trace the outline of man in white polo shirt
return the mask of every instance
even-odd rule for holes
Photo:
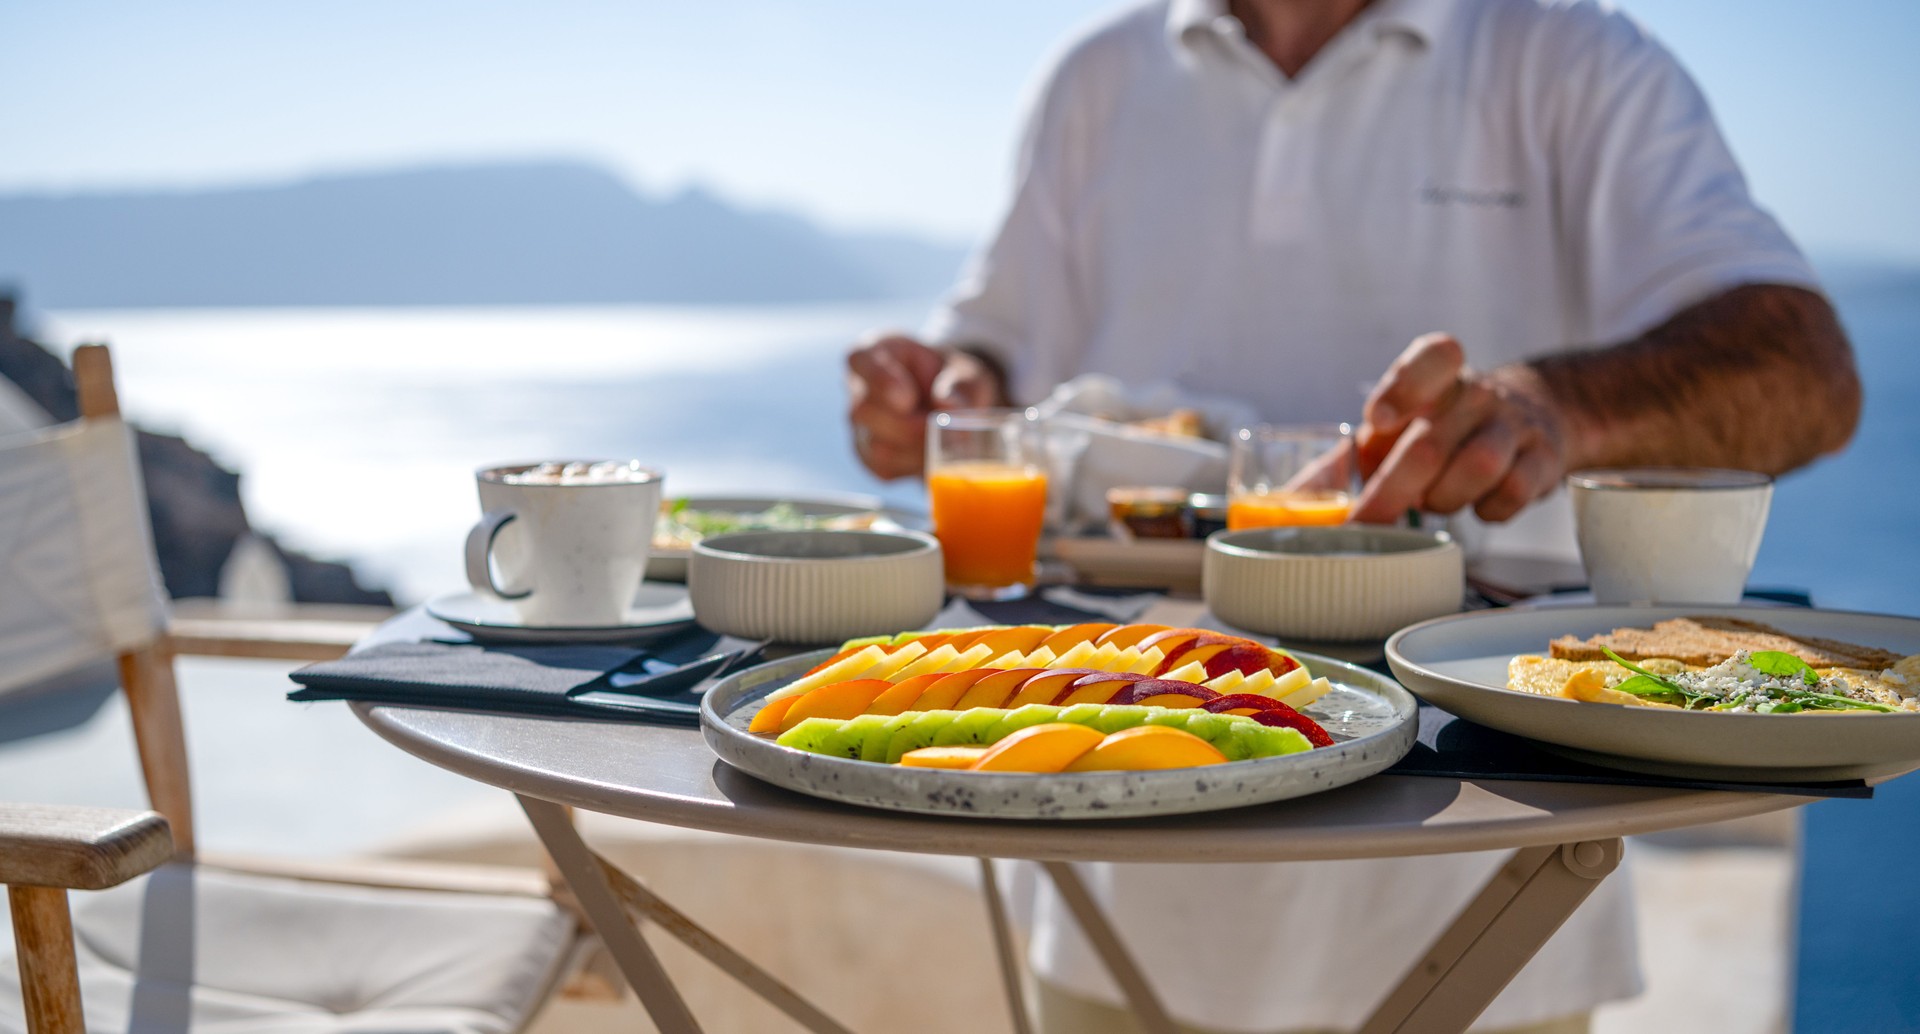
[[[1010,206],[997,233],[921,337],[881,336],[850,354],[851,424],[862,461],[885,478],[921,471],[926,413],[935,408],[1035,401],[1057,383],[1090,371],[1248,402],[1273,422],[1350,420],[1368,384],[1358,437],[1368,481],[1355,517],[1388,522],[1409,508],[1478,514],[1494,544],[1538,552],[1570,549],[1570,518],[1551,495],[1569,468],[1643,463],[1727,466],[1781,473],[1845,445],[1861,400],[1848,345],[1806,262],[1771,217],[1754,204],[1698,90],[1670,55],[1629,18],[1590,3],[1501,0],[1166,0],[1124,10],[1063,53],[1032,105]],[[1498,863],[1496,855],[1208,869],[1181,879],[1148,866],[1089,866],[1089,878],[1178,1019],[1216,1030],[1350,1029]],[[1547,1024],[1637,992],[1631,925],[1619,876],[1600,890],[1482,1017],[1482,1029]],[[1058,901],[1038,901],[1032,959],[1054,1016],[1120,999]]]

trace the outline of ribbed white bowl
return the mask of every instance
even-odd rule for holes
[[[1321,640],[1382,639],[1406,625],[1460,610],[1465,571],[1461,549],[1443,533],[1358,526],[1253,529],[1218,533],[1208,539],[1203,574],[1203,591],[1209,611],[1221,621],[1244,630],[1285,638]]]
[[[724,634],[796,644],[838,643],[847,639],[917,628],[933,618],[944,602],[942,557],[937,540],[927,534],[908,531],[809,531],[741,531],[707,538],[693,547],[688,563],[688,582],[695,615],[701,625]]]

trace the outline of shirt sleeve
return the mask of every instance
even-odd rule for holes
[[[922,333],[930,345],[983,347],[999,358],[1009,373],[1011,397],[1022,403],[1035,402],[1076,371],[1085,340],[1085,322],[1069,245],[1068,214],[1072,171],[1084,158],[1084,119],[1075,117],[1074,57],[1070,54],[1056,65],[1029,103],[1024,131],[1017,154],[1011,197],[998,226],[988,243],[971,257],[957,284],[931,315]]]
[[[1542,64],[1554,69],[1551,89],[1557,94],[1552,142],[1559,174],[1561,224],[1576,260],[1574,296],[1584,301],[1586,329],[1595,345],[1641,335],[1685,307],[1740,284],[1779,283],[1819,289],[1813,270],[1774,218],[1755,203],[1698,87],[1668,51],[1625,15],[1588,8],[1589,17],[1576,32],[1562,34],[1559,58]]]

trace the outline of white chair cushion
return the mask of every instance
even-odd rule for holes
[[[555,981],[576,930],[573,919],[548,900],[476,894],[353,887],[173,864],[111,891],[73,896],[74,923],[87,1029],[94,1032],[217,1032],[221,1034],[337,1034],[341,1032],[505,1034],[523,1026]],[[0,1031],[11,1033],[25,1029],[10,930],[0,960]]]

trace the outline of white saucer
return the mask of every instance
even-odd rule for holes
[[[587,627],[541,626],[524,624],[511,602],[471,591],[440,596],[426,603],[426,613],[478,639],[512,642],[632,642],[664,637],[694,626],[695,618],[688,590],[685,585],[650,582],[643,582],[619,624]]]

